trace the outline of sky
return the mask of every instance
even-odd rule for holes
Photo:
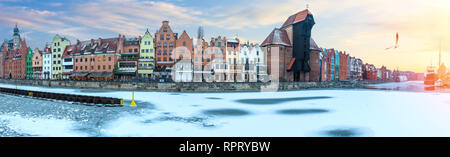
[[[55,34],[63,35],[72,41],[113,37],[117,37],[119,33],[130,37],[143,35],[148,28],[153,35],[160,26],[163,20],[169,20],[172,29],[180,34],[185,30],[192,37],[196,37],[198,27],[203,26],[206,38],[224,36],[228,37],[237,36],[242,39],[261,43],[274,28],[279,28],[289,16],[306,9],[307,3],[316,23],[312,30],[312,37],[321,48],[334,48],[348,53],[378,67],[385,66],[390,69],[397,69],[418,72],[423,72],[428,65],[437,65],[439,48],[442,52],[442,61],[450,68],[450,0],[444,0],[300,0],[167,0],[155,1],[131,0],[0,0],[0,39],[11,39],[13,27],[17,23],[21,32],[21,36],[26,39],[28,45],[33,48],[43,48],[45,44],[51,42]],[[399,32],[399,49],[384,50],[394,45],[396,32]]]

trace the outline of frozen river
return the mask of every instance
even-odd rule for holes
[[[392,90],[362,89],[318,89],[294,91],[272,92],[201,93],[151,92],[135,91],[136,107],[127,106],[131,100],[132,91],[120,91],[81,89],[53,88],[26,86],[17,86],[21,89],[123,98],[126,106],[117,108],[108,108],[78,105],[67,102],[43,100],[0,94],[0,136],[144,136],[148,137],[159,136],[191,137],[214,136],[238,137],[245,136],[257,137],[276,136],[284,137],[297,136],[440,136],[450,136],[450,105],[450,93],[443,91],[410,90],[411,85],[420,90],[422,82],[404,82],[373,85],[372,87]],[[15,85],[0,84],[0,87],[6,87],[15,88]]]

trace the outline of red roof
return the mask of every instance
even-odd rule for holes
[[[92,38],[92,42],[91,44],[91,40],[83,41],[76,44],[74,49],[77,50],[72,53],[78,53],[82,55],[85,53],[92,53],[99,52],[106,53],[108,52],[115,53],[117,49],[119,42],[120,39],[118,38],[109,38],[107,39],[103,39],[93,40]],[[101,40],[101,42],[98,41]]]
[[[312,13],[307,9],[304,10],[299,12],[295,14],[290,16],[285,22],[282,26],[282,28],[286,27],[286,26],[300,22],[306,19],[307,15],[312,15]]]
[[[70,57],[74,55],[73,54],[75,51],[76,47],[75,43],[74,45],[70,45],[66,46],[66,47],[63,53],[62,58]]]
[[[276,45],[291,46],[290,41],[289,39],[286,31],[281,29],[275,28],[263,42],[261,45],[263,47],[269,45]]]

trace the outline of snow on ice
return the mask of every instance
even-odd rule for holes
[[[413,92],[390,90],[362,89],[315,89],[308,90],[273,92],[180,93],[138,91],[134,93],[138,108],[126,106],[116,115],[95,127],[99,128],[99,136],[168,136],[183,137],[220,136],[235,137],[248,136],[253,137],[282,136],[450,136],[450,126],[446,125],[449,121],[450,105],[450,93],[442,92]],[[77,127],[88,127],[76,121],[61,121],[61,128],[56,128],[54,133],[38,129],[47,127],[52,124],[43,122],[38,125],[33,125],[34,123],[21,123],[24,128],[15,130],[26,133],[47,136],[91,136],[91,134],[76,133]],[[132,91],[89,90],[85,89],[49,88],[26,86],[19,86],[20,89],[39,90],[77,94],[103,96],[122,98],[129,103]],[[9,121],[22,121],[23,118],[13,119],[9,116]],[[1,87],[15,87],[15,85],[0,84]],[[392,85],[380,84],[379,88]],[[33,131],[26,130],[28,124]],[[109,108],[99,108],[105,110]]]

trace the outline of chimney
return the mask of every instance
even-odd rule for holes
[[[101,46],[102,44],[102,40],[99,36],[98,41],[98,45]]]
[[[77,42],[76,45],[79,45],[80,43],[80,42],[77,38]]]
[[[94,43],[94,39],[91,39],[90,43],[91,45],[91,47]]]

